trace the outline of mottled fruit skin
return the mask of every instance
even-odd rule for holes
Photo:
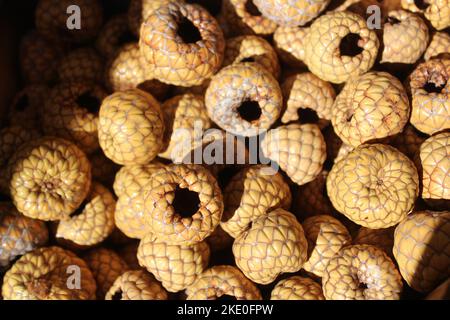
[[[227,265],[217,265],[208,269],[201,274],[193,284],[186,289],[187,300],[214,300],[218,299],[224,295],[228,295],[234,297],[238,300],[262,300],[261,294],[257,286],[243,275],[236,267]]]
[[[153,276],[143,270],[132,270],[124,273],[119,277],[116,280],[106,295],[105,300],[123,300],[167,300],[168,298],[167,292],[162,287],[159,282],[155,280]]]
[[[313,22],[307,34],[305,50],[305,62],[312,73],[313,73],[323,80],[335,83],[341,83],[345,82],[350,78],[365,73],[374,65],[379,46],[379,41],[374,30],[369,30],[365,20],[358,15],[347,11],[341,12],[330,12],[318,18]],[[342,55],[339,48],[342,40],[347,34],[355,34],[359,35],[358,46],[364,51],[354,56]]]
[[[164,133],[164,124],[163,115],[158,101],[149,94],[139,89],[131,89],[124,91],[116,92],[103,100],[100,110],[99,115],[98,133],[99,143],[106,156],[116,163],[123,165],[142,164],[146,164],[155,158],[161,148],[161,143]]]
[[[450,35],[444,32],[436,32],[432,37],[427,49],[426,50],[424,56],[424,60],[428,60],[434,57],[437,57],[441,55],[450,55]]]
[[[293,214],[283,209],[279,208],[255,219],[249,229],[238,236],[233,244],[232,250],[235,258],[236,264],[243,273],[252,281],[261,284],[268,284],[274,281],[279,274],[287,272],[296,272],[302,267],[307,258],[307,250],[308,244],[302,227]]]
[[[289,66],[298,67],[303,67],[305,63],[301,62],[305,60],[305,47],[307,38],[307,34],[310,29],[306,27],[302,28],[298,27],[283,27],[278,27],[273,36],[274,45],[277,51],[279,58]]]
[[[96,0],[39,0],[35,13],[35,22],[38,32],[50,40],[58,42],[59,41],[71,43],[82,43],[93,39],[99,31],[103,22],[103,10],[100,1]],[[69,16],[79,12],[83,16],[78,29],[73,17],[69,20]],[[75,28],[68,28],[68,23],[71,27],[75,26]],[[79,10],[73,8],[77,6]],[[70,10],[68,16],[68,7]]]
[[[270,73],[259,64],[250,62],[246,62],[228,66],[224,68],[213,77],[205,95],[205,102],[209,117],[221,128],[235,135],[249,136],[253,136],[265,131],[277,120],[281,112],[282,106],[282,96],[280,87],[277,81]],[[257,102],[260,109],[260,116],[248,119],[240,114],[239,109],[243,103],[249,101]]]
[[[97,298],[103,300],[107,292],[109,291],[116,279],[129,269],[129,268],[119,255],[112,250],[100,247],[90,250],[83,258],[91,271],[97,284],[97,290],[96,294]]]
[[[95,279],[85,262],[70,251],[58,247],[52,246],[37,249],[24,255],[8,270],[3,279],[2,292],[3,299],[8,300],[91,300],[95,299],[96,285]],[[74,289],[77,285],[73,278],[74,270],[78,270],[80,276],[79,289]]]
[[[446,129],[450,129],[450,58],[448,59],[435,59],[429,60],[419,65],[411,74],[408,79],[412,98],[412,109],[410,122],[415,127],[422,132],[430,135]],[[426,85],[431,85],[440,89],[435,90],[427,90]]]
[[[139,245],[137,255],[140,265],[146,268],[148,272],[152,273],[158,281],[161,281],[164,288],[170,292],[177,292],[185,289],[193,283],[196,279],[207,267],[209,262],[210,252],[208,245],[204,242],[199,242],[190,245],[186,244],[175,244],[162,241],[151,235],[147,235],[141,241]]]
[[[450,242],[448,236],[450,232],[450,211],[437,212],[429,211],[420,211],[413,214],[399,224],[395,230],[393,252],[403,278],[413,289],[424,293],[429,292],[450,276]]]
[[[402,291],[402,279],[395,265],[385,252],[376,247],[368,245],[352,245],[344,248],[335,256],[331,259],[325,270],[324,276],[322,279],[322,286],[325,298],[328,300],[398,300]]]
[[[252,221],[274,209],[279,208],[289,209],[292,199],[291,192],[289,186],[280,173],[273,171],[269,166],[257,165],[243,169],[236,174],[227,185],[224,190],[224,201],[225,209],[221,223],[221,227],[231,236],[235,238],[241,233],[248,229]]]
[[[66,56],[62,58],[58,66],[58,78],[60,82],[84,82],[101,83],[104,64],[102,57],[97,53],[95,49],[88,47],[72,50]]]
[[[450,26],[450,2],[447,0],[429,0],[425,2],[426,8],[424,9],[417,7],[415,0],[401,0],[401,4],[404,9],[414,12],[419,12],[423,14],[430,22],[434,28],[438,30],[442,30]]]
[[[307,218],[302,224],[308,244],[308,258],[303,267],[306,271],[313,273],[317,276],[322,277],[325,269],[331,258],[339,252],[342,248],[351,243],[351,237],[345,226],[335,218],[328,215],[318,215]]]
[[[431,137],[424,141],[420,147],[420,157],[422,173],[422,198],[427,199],[443,199],[450,200],[450,132],[442,132]]]
[[[67,140],[51,137],[43,137],[24,144],[11,158],[9,162],[10,170],[10,189],[13,202],[19,211],[27,217],[50,221],[67,219],[80,205],[90,190],[91,180],[91,166],[87,157],[77,146]]]
[[[393,147],[379,144],[362,145],[352,151],[333,166],[327,178],[327,192],[334,207],[354,222],[362,226],[374,229],[387,228],[397,224],[404,219],[412,210],[419,191],[419,183],[418,172],[412,161]]]
[[[367,141],[384,138],[401,132],[408,121],[410,112],[408,97],[404,88],[398,79],[386,72],[381,72],[371,71],[361,76],[350,79],[336,98],[332,110],[332,122],[335,132],[342,140],[345,143],[355,147]]]
[[[166,6],[161,7],[150,15],[141,26],[140,37],[140,48],[152,76],[162,82],[175,85],[188,87],[201,84],[205,80],[209,78],[220,68],[223,58],[225,41],[220,27],[215,19],[202,6],[186,4],[179,2],[172,2]],[[186,43],[177,33],[179,25],[184,19],[188,19],[197,29],[200,35],[200,40]]]
[[[28,218],[20,214],[12,204],[7,202],[0,202],[0,267],[5,267],[17,257],[22,255],[46,244],[48,240],[48,230],[44,222]]]
[[[315,179],[320,173],[326,158],[326,146],[325,141],[319,127],[315,124],[294,124],[283,125],[269,131],[261,143],[261,147],[264,155],[272,161],[276,162],[292,181],[298,185],[303,185]]]
[[[330,0],[294,0],[296,1],[288,0],[254,0],[255,4],[264,16],[282,26],[300,26],[305,24],[319,15],[325,8],[329,4]]]
[[[322,289],[320,284],[311,279],[298,276],[295,276],[279,281],[274,288],[271,293],[270,300],[325,300],[325,297],[323,295]]]

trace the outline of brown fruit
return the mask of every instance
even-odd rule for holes
[[[370,245],[375,246],[383,250],[389,257],[393,258],[393,254],[392,252],[394,241],[394,233],[395,227],[392,227],[384,229],[372,229],[361,227],[358,231],[354,239],[353,240],[353,244],[366,244]]]
[[[10,106],[8,116],[8,121],[10,125],[17,125],[29,129],[40,130],[42,123],[43,109],[45,100],[49,90],[46,85],[36,84],[30,84],[16,94]]]
[[[88,47],[83,47],[85,48],[76,49],[70,52],[60,60],[58,67],[58,77],[61,82],[89,82],[101,84],[102,82],[102,76],[104,68],[102,57],[97,53],[95,49]]]
[[[120,14],[110,18],[104,25],[99,33],[95,43],[95,46],[98,51],[103,57],[108,58],[114,55],[117,50],[128,40],[133,38],[129,29],[128,24],[128,18],[126,14]],[[137,0],[132,2],[138,2]]]
[[[274,288],[271,293],[271,300],[325,300],[320,284],[309,278],[302,277],[298,276],[292,276],[292,277],[279,281]]]

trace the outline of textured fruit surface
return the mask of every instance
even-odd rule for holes
[[[141,241],[139,245],[137,255],[140,265],[146,268],[149,272],[153,274],[158,281],[161,281],[164,288],[171,292],[177,292],[185,289],[192,284],[195,280],[206,268],[209,262],[210,251],[208,245],[204,242],[199,242],[191,245],[181,244],[172,244],[158,239],[151,235],[147,235]]]
[[[205,102],[209,116],[219,127],[235,135],[254,136],[267,129],[276,121],[280,114],[282,107],[282,96],[280,86],[274,77],[265,69],[259,64],[248,62],[227,66],[213,77],[205,95]],[[242,106],[246,102],[257,102],[258,108],[249,107],[247,112]]]
[[[28,218],[20,214],[11,203],[4,202],[0,202],[0,267],[5,267],[17,257],[22,255],[46,244],[48,240],[48,230],[44,222]]]
[[[413,71],[409,77],[409,82],[412,98],[412,109],[410,122],[419,130],[427,134],[433,134],[442,130],[450,128],[450,59],[437,59],[435,60],[430,60],[421,64]]]
[[[211,234],[220,222],[224,207],[222,194],[218,184],[215,178],[207,169],[200,165],[189,164],[185,165],[172,164],[154,173],[144,191],[144,219],[153,234],[162,240],[178,243],[200,242]],[[188,209],[186,207],[188,200],[184,202],[185,206],[181,210],[174,206],[174,202],[184,198],[177,199],[177,189],[186,189],[196,194],[198,198],[198,203],[195,207],[196,211],[192,215],[185,214]]]
[[[298,276],[295,276],[279,281],[274,288],[271,293],[271,300],[325,300],[320,284],[319,284],[311,279]]]
[[[277,55],[270,43],[258,36],[249,35],[247,36],[241,36],[228,39],[226,43],[226,48],[224,56],[223,67],[245,61],[258,63],[271,73],[276,78],[278,78],[280,71],[280,67]]]
[[[153,276],[147,273],[143,270],[132,270],[124,273],[119,277],[116,280],[106,295],[105,300],[167,300],[167,293],[153,277]]]
[[[141,26],[140,37],[140,48],[153,77],[165,83],[182,86],[200,85],[204,80],[209,78],[220,68],[223,58],[225,42],[222,31],[216,20],[202,6],[173,2],[168,5],[161,7],[150,15]],[[179,29],[183,29],[183,24],[187,20],[193,24],[199,39],[192,40],[193,35],[187,35],[184,40],[179,34]]]
[[[307,218],[302,224],[308,244],[308,259],[302,267],[307,271],[312,273],[322,278],[325,269],[331,258],[335,255],[345,246],[351,243],[351,237],[348,231],[342,223],[338,220],[328,215],[318,215]]]
[[[421,211],[411,215],[397,226],[394,236],[394,243],[393,252],[401,273],[406,282],[414,289],[420,292],[429,292],[444,280],[450,276],[450,244],[449,240],[450,226],[450,211],[441,212]]]
[[[97,182],[93,182],[90,191],[82,204],[77,209],[70,218],[59,222],[56,233],[56,237],[71,241],[79,245],[86,246],[91,246],[99,243],[106,239],[112,232],[114,228],[114,212],[116,203],[111,192],[105,187]]]
[[[112,286],[116,279],[129,269],[127,265],[117,253],[109,249],[103,248],[96,248],[88,252],[83,258],[91,271],[97,284],[97,299],[103,300],[106,294]]]
[[[131,0],[128,10],[128,22],[130,31],[136,36],[138,37],[139,35],[141,25],[147,18],[149,16],[161,6],[166,6],[170,2],[174,0]]]
[[[420,58],[427,48],[429,37],[428,28],[424,21],[417,15],[404,10],[396,10],[388,13],[387,23],[384,24],[383,29],[383,38],[384,50],[383,50],[381,63],[389,62],[390,63],[402,63],[413,64]]]
[[[325,81],[329,81],[335,83],[341,83],[345,82],[350,78],[365,73],[373,66],[378,52],[379,42],[376,34],[374,30],[369,30],[365,20],[357,14],[344,11],[342,12],[331,12],[321,16],[314,21],[311,26],[307,36],[305,50],[305,61],[310,71]],[[348,34],[355,34],[359,36],[356,46],[351,48],[359,47],[362,51],[361,53],[348,55],[344,54],[340,49],[341,42]]]
[[[75,145],[63,139],[50,137],[43,137],[24,144],[11,158],[9,162],[10,170],[10,186],[11,196],[15,205],[20,212],[26,216],[42,220],[66,220],[80,205],[89,191],[91,183],[91,166],[85,154]]]
[[[334,165],[327,178],[327,192],[334,207],[354,222],[362,226],[375,229],[386,228],[397,224],[404,219],[412,210],[419,191],[419,182],[417,170],[412,161],[394,148],[386,145],[378,144],[362,145],[352,151],[345,157]]]
[[[84,151],[88,153],[95,151],[99,147],[98,136],[98,125],[99,119],[98,114],[101,102],[107,95],[103,88],[97,85],[79,82],[74,83],[66,82],[56,86],[51,90],[44,106],[43,118],[42,122],[44,133],[48,135],[52,135],[64,138],[74,142]]]
[[[261,284],[268,284],[274,281],[279,274],[289,272],[297,272],[303,265],[307,258],[307,250],[308,244],[302,227],[293,214],[280,208],[272,211],[253,220],[251,227],[242,233],[235,239],[232,250],[235,258],[236,264],[243,273],[252,281]]]
[[[243,169],[234,176],[224,190],[224,202],[225,208],[222,221],[220,226],[230,235],[234,238],[247,229],[252,221],[274,209],[279,208],[289,209],[292,199],[291,193],[288,185],[280,173],[272,171],[270,167],[261,165],[258,165]]]
[[[371,140],[378,139],[393,135],[402,131],[408,120],[410,112],[408,98],[406,92],[401,83],[398,79],[386,72],[379,72],[373,71],[349,80],[336,99],[332,109],[332,122],[336,133],[345,143],[355,147],[363,143]]]
[[[48,89],[46,85],[40,84],[30,84],[16,94],[9,108],[8,119],[9,124],[13,126],[18,125],[30,129],[39,130],[41,127],[42,112],[45,99],[48,93]]]
[[[74,50],[62,58],[58,66],[58,77],[60,82],[91,82],[100,83],[102,79],[103,67],[104,69],[103,61],[100,55],[92,48],[87,47]]]
[[[420,147],[420,156],[422,171],[422,197],[426,199],[445,199],[450,200],[450,132],[443,132],[428,138]]]
[[[281,60],[290,65],[298,66],[302,64],[301,61],[305,60],[305,52],[306,36],[309,29],[308,28],[290,27],[283,27],[278,27],[273,36],[275,47]]]
[[[327,82],[322,80],[313,74],[311,73],[301,73],[288,77],[281,86],[284,102],[286,105],[286,110],[281,119],[282,123],[287,123],[298,120],[302,123],[307,122],[309,119],[304,119],[299,115],[299,111],[306,109],[314,111],[317,115],[318,119],[317,123],[321,129],[329,124],[329,120],[331,120],[332,108],[335,97],[335,92],[332,86]]]
[[[54,41],[61,41],[73,43],[78,43],[85,42],[94,38],[100,30],[103,20],[103,10],[100,1],[96,0],[40,0],[37,5],[35,15],[35,24],[38,31],[48,39]],[[73,6],[77,6],[79,11],[83,15],[82,24],[78,29],[75,21],[75,28],[73,19],[68,19],[68,8],[72,8],[69,12],[73,12]]]
[[[125,234],[129,237],[140,239],[150,232],[150,228],[146,224],[144,218],[144,198],[142,194],[149,182],[154,171],[164,167],[160,164],[156,162],[146,165],[135,165],[122,167],[116,175],[113,187],[116,195],[118,198],[115,211],[115,225]]]
[[[450,25],[450,2],[447,0],[432,0],[424,1],[426,6],[424,10],[423,7],[418,7],[416,1],[412,0],[402,0],[401,3],[403,8],[413,12],[419,12],[424,14],[426,18],[430,21],[432,25],[435,29],[440,30],[444,29]]]
[[[3,279],[2,292],[3,299],[8,300],[90,300],[95,299],[96,285],[94,277],[84,261],[71,252],[58,247],[52,246],[53,247],[40,248],[28,253],[23,256],[8,270]],[[79,277],[78,284],[73,278],[74,270],[76,270]]]
[[[389,138],[389,144],[393,146],[406,155],[413,160],[421,145],[426,139],[425,135],[422,134],[410,124],[407,124],[404,128],[402,132]]]
[[[322,166],[326,158],[326,146],[325,141],[318,126],[314,124],[290,124],[277,127],[269,131],[261,143],[262,150],[265,156],[277,163],[280,167],[289,177],[292,181],[299,185],[307,183],[315,179],[322,170]]]
[[[109,57],[113,56],[123,43],[123,38],[128,39],[131,32],[128,26],[128,18],[126,14],[120,14],[110,18],[104,25],[99,33],[95,43],[95,47],[101,55],[105,57]],[[137,0],[132,2],[138,2]]]
[[[436,57],[442,54],[445,55],[445,54],[449,54],[450,56],[450,35],[444,32],[437,32],[431,37],[431,41],[428,46],[428,47],[425,52],[424,57],[425,60],[428,60],[434,57]]]
[[[235,267],[227,265],[216,265],[203,272],[192,285],[187,288],[186,292],[187,296],[187,300],[215,300],[225,295],[234,297],[238,300],[262,300],[260,290]]]
[[[98,136],[100,145],[106,156],[115,162],[122,165],[141,164],[146,164],[155,158],[161,148],[161,142],[164,132],[164,124],[163,115],[158,101],[149,94],[138,89],[132,89],[114,93],[103,100],[99,113]]]
[[[162,106],[166,130],[165,131],[164,144],[165,146],[159,156],[177,162],[183,160],[186,154],[190,152],[194,147],[195,139],[199,139],[198,134],[203,132],[211,127],[211,122],[207,114],[203,96],[187,93],[187,94],[175,96],[165,101]]]
[[[299,0],[295,1],[285,0],[254,0],[255,4],[264,16],[275,22],[279,25],[286,26],[294,26],[303,25],[310,21],[319,15],[325,8],[329,4],[330,0]]]
[[[331,259],[325,270],[322,280],[322,286],[324,295],[327,300],[398,300],[402,291],[402,279],[395,265],[392,261],[382,250],[370,245],[353,245],[344,248],[335,256]]]
[[[394,241],[394,233],[395,227],[392,227],[384,229],[372,229],[361,227],[353,240],[353,244],[366,244],[375,246],[383,250],[387,254],[391,257],[394,257],[392,252]]]

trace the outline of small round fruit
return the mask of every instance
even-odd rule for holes
[[[444,32],[436,32],[432,37],[429,45],[425,52],[424,57],[426,61],[432,58],[437,57],[435,58],[442,56],[450,56],[450,35]]]
[[[401,273],[406,282],[415,290],[422,292],[429,292],[450,276],[450,243],[449,239],[450,229],[450,212],[446,211],[440,212],[423,211],[416,212],[400,223],[395,230],[393,252]]]
[[[98,51],[103,57],[108,58],[114,55],[121,46],[129,41],[132,41],[133,37],[129,29],[128,24],[128,18],[126,14],[120,14],[110,18],[104,25],[99,34],[96,40],[95,46]]]
[[[292,276],[292,277],[279,281],[274,288],[271,293],[270,300],[325,300],[320,284],[311,279],[298,276]]]
[[[60,60],[58,67],[58,77],[60,82],[74,82],[101,83],[104,66],[103,58],[97,53],[95,49],[88,47],[77,49],[70,52]]]
[[[387,228],[397,224],[407,217],[412,210],[419,191],[419,183],[418,172],[412,161],[394,148],[386,145],[378,144],[362,145],[352,151],[332,167],[327,179],[327,192],[334,207],[354,222],[362,226],[374,229]]]
[[[394,233],[395,227],[392,227],[384,229],[372,229],[361,227],[358,231],[354,239],[353,240],[353,244],[366,244],[375,246],[383,250],[389,257],[393,258],[393,253],[392,253],[394,241]]]
[[[401,0],[402,7],[407,10],[414,12],[418,12],[423,14],[431,23],[434,28],[438,30],[442,30],[450,26],[450,4],[448,0],[430,0],[418,2],[415,0]]]
[[[133,89],[124,91],[117,92],[104,99],[99,112],[98,136],[100,145],[107,157],[116,163],[123,165],[140,164],[147,164],[156,157],[161,148],[161,143],[164,133],[164,124],[163,115],[159,103],[149,94],[138,89]]]
[[[9,162],[11,175],[10,186],[11,196],[15,205],[20,212],[26,216],[42,220],[66,220],[81,204],[89,192],[91,183],[91,166],[87,157],[77,146],[64,139],[49,137],[43,137],[24,144],[11,158]]]
[[[402,278],[395,265],[383,250],[373,246],[367,245],[352,245],[344,248],[336,255],[332,258],[326,268],[322,281],[322,286],[324,295],[327,300],[398,300],[402,291]]]

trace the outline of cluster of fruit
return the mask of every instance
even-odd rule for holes
[[[0,130],[0,282],[2,299],[214,299],[229,296],[239,299],[399,299],[410,293],[422,298],[450,278],[450,3],[446,0],[348,0],[343,3],[327,0],[130,0],[127,12],[106,12],[99,0],[37,0],[34,28],[21,39],[19,60],[23,87],[11,103],[6,125]],[[380,28],[375,30],[368,22],[369,6],[379,7]],[[213,160],[192,161],[197,151],[208,152]],[[80,28],[68,28],[68,19],[81,19]],[[68,6],[78,7],[80,15],[68,16]]]

